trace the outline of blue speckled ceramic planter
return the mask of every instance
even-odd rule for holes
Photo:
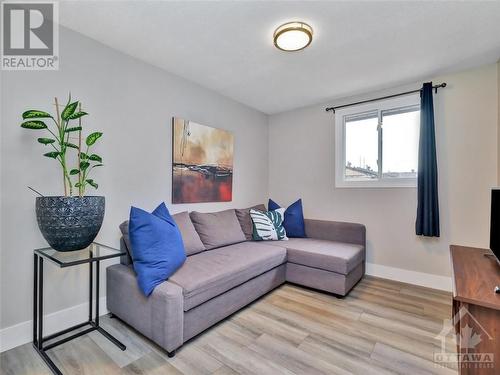
[[[103,221],[105,210],[105,198],[101,196],[69,197],[58,196],[52,197],[36,197],[36,213],[38,225],[44,237],[52,248],[59,251],[71,251],[83,249],[90,245],[97,235],[101,227]]]

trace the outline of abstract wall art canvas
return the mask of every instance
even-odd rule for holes
[[[174,117],[173,122],[172,197],[172,203],[226,202],[232,200],[233,162],[233,151],[234,143],[233,134],[227,131],[199,124],[195,122]]]

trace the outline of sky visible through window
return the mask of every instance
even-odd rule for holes
[[[383,161],[382,170],[384,177],[416,177],[418,162],[418,147],[420,111],[413,111],[399,113],[389,113],[383,117],[383,131],[382,135],[383,145],[382,149]],[[378,170],[378,117],[370,118],[346,122],[345,131],[346,169],[346,178],[377,178]]]
[[[418,164],[418,149],[419,131],[420,111],[413,111],[403,113],[383,116],[383,173],[406,173],[411,172],[416,173]]]
[[[345,144],[346,154],[346,166],[349,167],[370,170],[376,172],[378,171],[377,161],[378,159],[378,118],[376,117],[354,121],[350,121],[346,122],[345,132],[346,146]],[[356,178],[357,174],[353,172],[346,171],[346,174]],[[361,175],[357,177],[363,177],[363,173],[360,171]]]

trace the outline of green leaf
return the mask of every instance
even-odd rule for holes
[[[91,179],[87,179],[86,182],[90,185],[96,189],[98,188],[98,184],[93,181],[95,180]]]
[[[97,154],[93,154],[89,156],[88,159],[93,161],[102,162],[102,158],[98,155]]]
[[[100,132],[95,132],[91,134],[86,138],[86,142],[87,146],[91,146],[104,134]]]
[[[76,145],[68,142],[64,142],[64,144],[66,147],[75,148],[73,149],[77,149],[80,148]]]
[[[82,152],[80,154],[80,159],[85,160],[89,158],[89,157],[86,153]]]
[[[82,184],[78,182],[79,183],[77,183],[73,186],[77,187],[77,188],[82,186]]]
[[[76,112],[69,116],[69,118],[70,120],[77,119],[86,115],[88,115],[88,113],[81,111],[80,112]]]
[[[37,120],[33,120],[31,121],[27,121],[21,124],[22,129],[23,128],[35,130],[46,129],[47,127],[47,126],[43,121]]]
[[[44,156],[55,159],[60,155],[60,152],[53,151],[55,152],[49,152],[44,154],[43,156]]]
[[[73,169],[70,171],[70,175],[76,175],[80,173],[79,169]]]
[[[104,164],[97,164],[92,166],[94,167],[92,168],[104,166]]]
[[[48,113],[43,111],[37,110],[27,110],[29,111],[25,111],[22,115],[23,119],[42,118],[52,118],[52,116]]]
[[[84,171],[90,166],[90,163],[85,161],[81,161],[83,162],[80,162],[80,168],[83,172]]]
[[[64,131],[67,133],[77,131],[81,131],[82,129],[82,127],[70,127],[72,128],[68,128]]]
[[[55,142],[55,140],[50,138],[38,138],[37,141],[42,144],[46,145],[51,144]]]
[[[75,102],[67,104],[61,114],[61,118],[65,121],[69,120],[72,115],[74,114],[77,107],[79,103],[78,101]]]

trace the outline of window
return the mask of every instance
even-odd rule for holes
[[[419,94],[345,108],[336,112],[336,187],[416,187],[416,182],[418,162],[418,147],[420,123],[420,111]]]

